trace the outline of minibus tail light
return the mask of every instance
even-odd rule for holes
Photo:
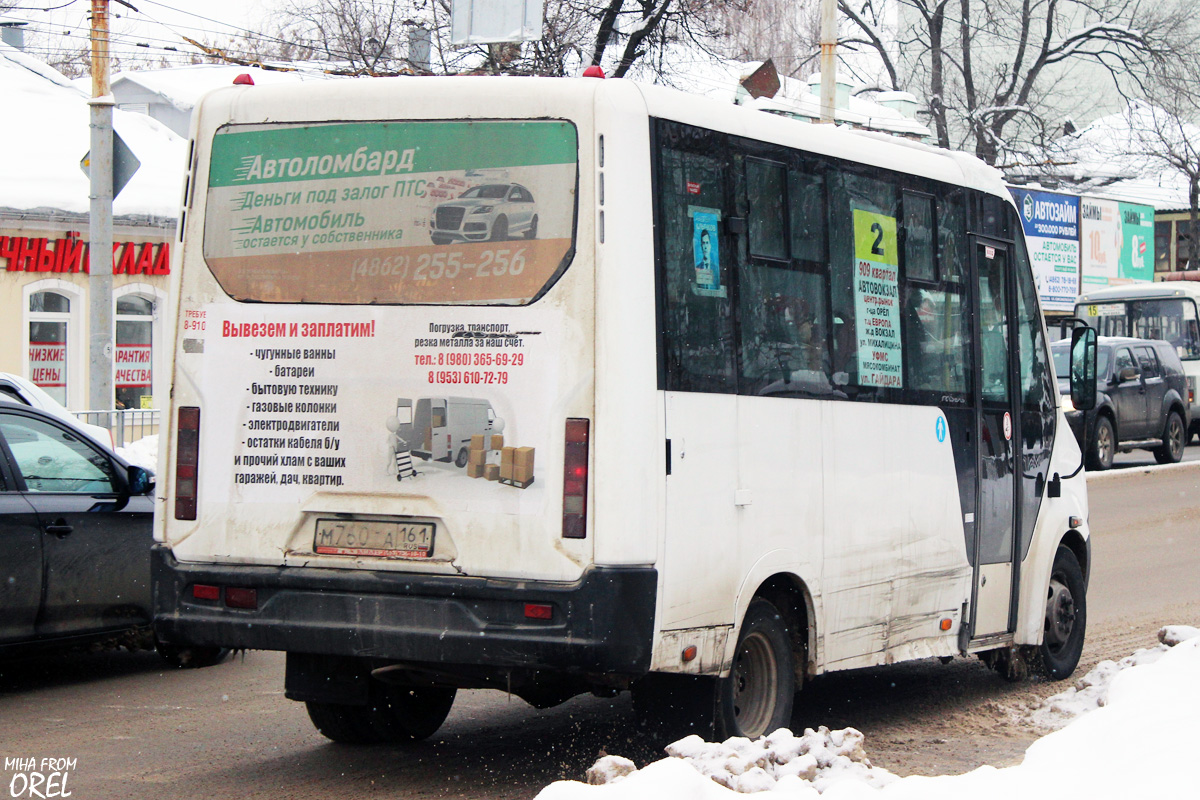
[[[586,537],[587,476],[589,455],[589,419],[567,419],[566,425],[564,464],[563,513],[562,538],[582,539]]]
[[[176,452],[175,495],[175,520],[195,520],[197,516],[197,493],[200,409],[196,407],[179,407],[178,414]]]

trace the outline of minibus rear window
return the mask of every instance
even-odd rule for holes
[[[528,304],[545,292],[568,265],[573,253],[577,215],[577,133],[572,123],[559,120],[510,120],[506,121],[385,121],[342,123],[291,123],[223,126],[214,136],[209,169],[203,248],[206,263],[223,290],[236,300],[251,302],[357,304]]]

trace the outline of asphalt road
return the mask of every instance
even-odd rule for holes
[[[254,652],[206,670],[166,670],[153,653],[77,653],[0,663],[0,758],[76,758],[67,778],[72,800],[110,800],[147,797],[212,800],[258,798],[396,797],[532,798],[541,787],[558,778],[579,779],[601,751],[626,755],[643,764],[660,756],[662,744],[636,728],[628,698],[581,698],[542,712],[497,692],[462,692],[444,728],[430,741],[408,749],[346,747],[327,743],[309,724],[303,706],[282,697],[283,659],[280,654]],[[904,775],[967,771],[981,764],[1013,764],[1039,732],[1013,721],[1021,709],[1063,687],[1034,681],[1008,685],[973,659],[957,659],[946,667],[933,660],[826,676],[807,686],[800,696],[792,727],[853,725],[864,731],[872,761]],[[1089,598],[1089,643],[1079,675],[1102,658],[1118,658],[1153,642],[1153,631],[1162,623],[1200,623],[1200,466],[1150,471],[1131,469],[1090,477],[1094,567]],[[7,797],[14,769],[0,770],[0,798]]]

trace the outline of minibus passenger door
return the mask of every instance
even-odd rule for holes
[[[976,238],[974,250],[977,281],[975,299],[977,338],[979,433],[979,487],[973,552],[974,584],[972,592],[971,630],[973,639],[1009,632],[1013,574],[1015,485],[1014,430],[1017,417],[1013,404],[1012,367],[1013,348],[1010,323],[1011,292],[1008,248],[1001,244]]]

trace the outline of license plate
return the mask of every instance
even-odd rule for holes
[[[335,554],[392,558],[425,559],[432,557],[435,526],[431,523],[389,521],[329,519],[317,519],[314,550],[318,554]]]

